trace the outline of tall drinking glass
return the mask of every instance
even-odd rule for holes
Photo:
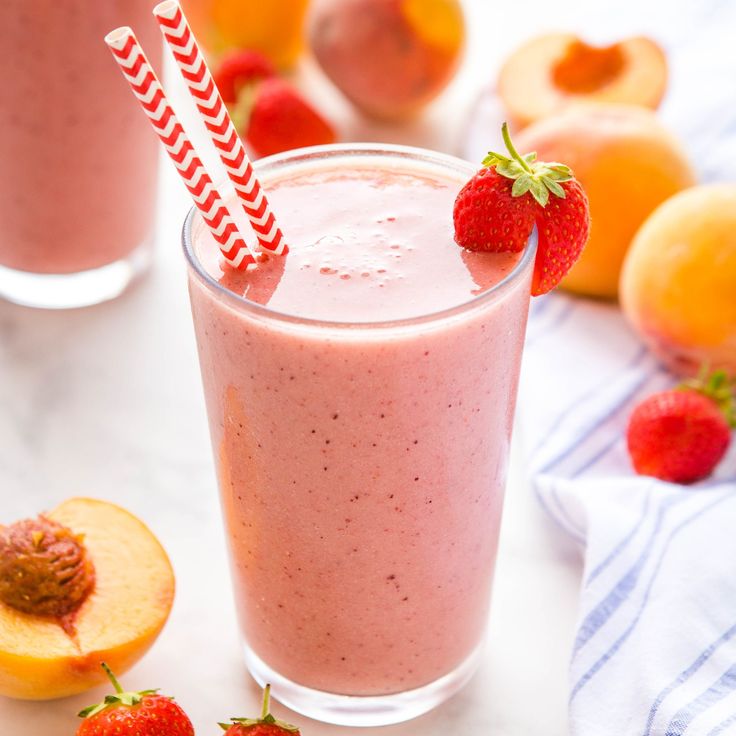
[[[123,0],[91,2],[87,0],[3,0],[0,4],[0,152],[0,297],[27,305],[52,308],[74,307],[99,302],[117,296],[149,263],[153,233],[157,172],[157,142],[141,112],[130,104],[130,94],[102,39],[112,27],[124,24],[137,27],[154,63],[160,63],[161,37],[152,20],[150,0]]]
[[[197,214],[189,213],[183,234],[193,315],[247,666],[258,681],[273,683],[275,696],[295,710],[325,721],[349,725],[377,725],[401,721],[429,710],[457,690],[474,672],[487,619],[535,248],[532,240],[522,254],[476,254],[460,250],[452,240],[452,202],[475,168],[458,159],[418,149],[361,145],[307,149],[261,160],[255,166],[292,249],[285,258],[270,257],[245,274],[220,268],[214,242]]]

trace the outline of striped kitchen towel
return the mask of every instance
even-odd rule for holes
[[[534,491],[556,526],[580,543],[584,557],[579,623],[571,657],[569,703],[572,736],[710,736],[736,734],[736,447],[732,449],[711,479],[686,488],[633,474],[625,446],[625,426],[633,406],[645,396],[676,383],[632,334],[616,307],[587,302],[562,295],[550,295],[534,302],[529,326],[520,393],[521,428]]]
[[[636,476],[631,469],[623,436],[632,406],[649,394],[671,386],[678,380],[664,370],[628,328],[617,307],[555,294],[533,300],[519,394],[520,429],[534,491],[554,524],[580,544],[584,561],[579,624],[571,655],[569,705],[572,736],[736,736],[736,447],[732,448],[712,478],[688,488]],[[658,114],[685,142],[700,181],[734,181],[733,164],[736,159],[736,1],[704,0],[689,3],[654,0],[629,6],[617,0],[598,0],[592,13],[589,3],[533,3],[535,14],[551,14],[568,13],[569,29],[594,42],[605,43],[642,32],[664,44],[670,69],[668,92]],[[485,90],[474,109],[463,141],[463,156],[479,162],[487,151],[501,144],[496,135],[504,115],[492,90]]]

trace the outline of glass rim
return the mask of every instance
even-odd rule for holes
[[[455,305],[438,310],[400,319],[369,321],[348,321],[316,319],[274,309],[252,301],[227,289],[206,271],[194,251],[192,237],[193,222],[199,211],[193,205],[185,217],[181,234],[182,245],[189,273],[195,275],[200,283],[230,307],[263,319],[296,326],[311,328],[345,330],[376,330],[439,322],[495,302],[512,290],[533,263],[537,248],[537,229],[535,225],[528,239],[521,256],[511,271],[500,281],[481,293]],[[292,166],[343,158],[380,158],[424,164],[462,174],[469,179],[477,172],[477,166],[461,158],[423,148],[392,144],[372,143],[349,143],[324,145],[297,149],[259,159],[253,162],[253,167],[261,180],[271,174],[286,171]]]

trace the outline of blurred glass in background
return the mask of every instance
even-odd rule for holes
[[[120,0],[112,2],[25,0],[4,0],[0,5],[0,111],[0,159],[4,175],[0,179],[0,296],[26,305],[59,308],[93,304],[116,296],[149,264],[154,222],[158,145],[103,41],[104,34],[119,25],[134,25],[155,65],[160,64],[161,37],[150,16],[151,0]]]

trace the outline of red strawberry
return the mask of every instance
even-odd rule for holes
[[[535,263],[531,292],[534,296],[544,294],[555,288],[578,260],[589,237],[590,221],[588,199],[583,189],[577,180],[571,179],[560,185],[564,192],[564,198],[553,195],[538,213],[536,220],[538,231],[538,248]]]
[[[510,181],[493,168],[487,167],[480,170],[461,190],[455,202],[454,211],[455,239],[458,244],[470,250],[492,252],[518,252],[523,250],[535,220],[535,209],[530,198],[512,196]]]
[[[300,147],[332,143],[336,141],[336,134],[332,127],[293,87],[283,80],[276,78],[265,80],[256,86],[244,137],[256,156],[265,156]]]
[[[232,718],[230,724],[221,723],[220,725],[225,731],[225,736],[300,736],[300,732],[297,727],[275,719],[270,713],[269,705],[270,701],[270,685],[266,685],[264,691],[261,717],[257,719]]]
[[[685,383],[681,387],[652,395],[640,403],[634,410],[630,418],[627,433],[628,450],[637,473],[677,483],[691,483],[708,477],[723,457],[731,441],[731,427],[736,424],[732,402],[732,389],[725,373],[720,371],[713,374],[707,381],[699,380]]]
[[[245,87],[267,78],[276,77],[276,70],[270,60],[257,51],[243,50],[233,50],[223,55],[213,75],[217,87],[224,102],[228,104],[233,104],[237,102],[241,90]]]
[[[113,684],[116,691],[115,695],[108,695],[102,703],[86,708],[78,714],[84,719],[77,731],[78,736],[194,736],[194,729],[190,720],[181,708],[171,698],[156,694],[157,690],[149,690],[138,692],[124,692],[117,680],[107,665],[103,663],[102,666]]]
[[[519,155],[512,142],[505,122],[501,131],[511,157],[492,152],[483,160],[484,167],[461,189],[454,206],[455,241],[461,246],[473,251],[516,252],[522,250],[535,223],[538,230],[538,245],[531,293],[536,296],[547,292],[555,287],[578,259],[588,239],[590,222],[587,197],[570,169],[563,164],[537,161],[534,153]]]

